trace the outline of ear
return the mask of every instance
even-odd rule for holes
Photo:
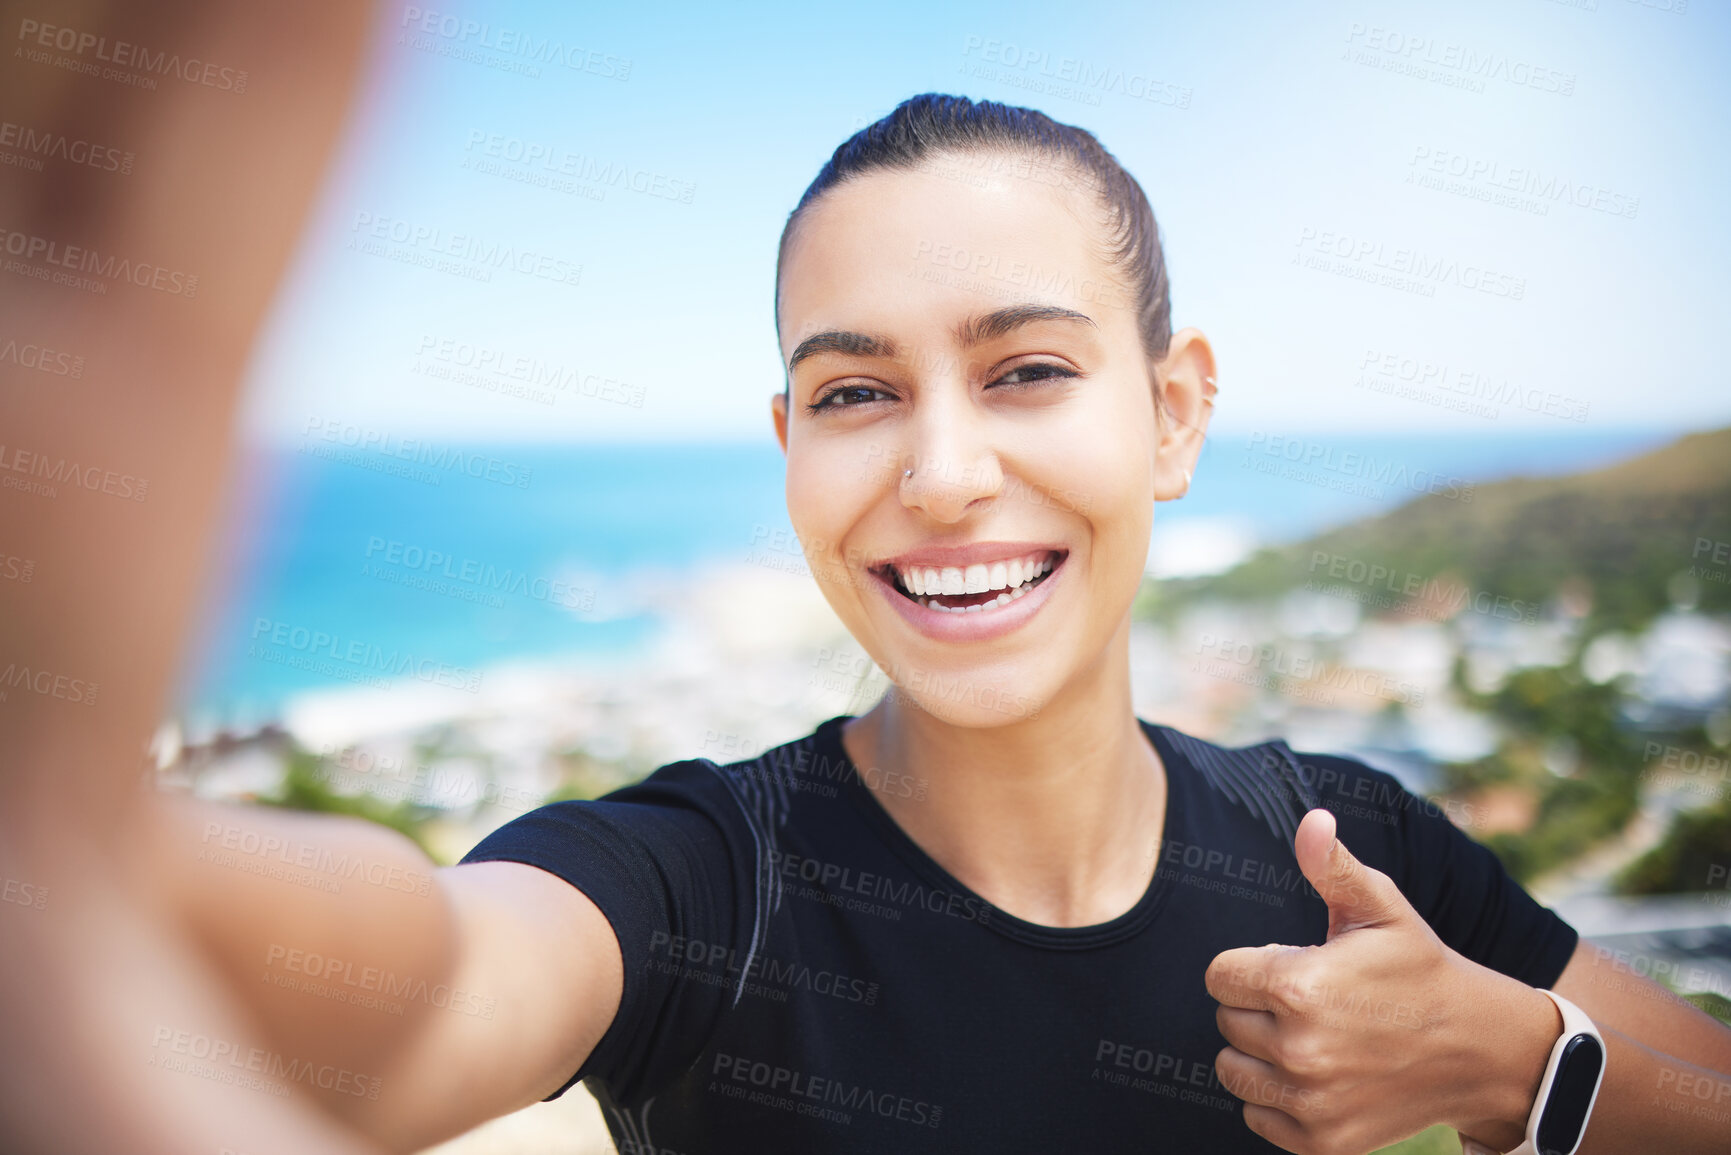
[[[786,392],[771,395],[772,419],[777,439],[785,456],[787,449],[788,419],[788,406],[789,398]]]
[[[1190,487],[1186,476],[1195,472],[1213,408],[1216,369],[1211,346],[1201,331],[1188,327],[1174,334],[1166,356],[1155,365],[1152,384],[1164,402],[1165,415],[1160,418],[1155,464],[1155,492],[1157,500],[1173,500],[1183,497]]]

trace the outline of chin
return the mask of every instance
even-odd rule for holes
[[[956,654],[932,653],[924,646],[921,660],[911,661],[900,655],[886,654],[879,665],[892,684],[883,698],[951,725],[969,729],[991,729],[1037,719],[1058,690],[1051,661],[1036,659],[977,663],[964,661]]]

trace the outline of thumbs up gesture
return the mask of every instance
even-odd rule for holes
[[[1337,838],[1334,815],[1318,808],[1307,813],[1297,831],[1295,849],[1301,871],[1329,907],[1327,941],[1321,946],[1240,947],[1217,954],[1206,973],[1206,989],[1220,1004],[1216,1021],[1229,1045],[1217,1055],[1216,1069],[1223,1086],[1245,1102],[1244,1119],[1252,1131],[1299,1155],[1369,1152],[1443,1121],[1502,1151],[1518,1146],[1555,1032],[1543,1033],[1560,1020],[1544,994],[1465,958],[1443,943],[1386,874],[1361,864]]]

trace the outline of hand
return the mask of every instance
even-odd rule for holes
[[[1443,1121],[1500,1151],[1517,1147],[1561,1019],[1548,998],[1528,986],[1469,961],[1441,941],[1386,874],[1362,865],[1336,837],[1334,815],[1320,808],[1305,814],[1294,845],[1300,869],[1328,906],[1329,926],[1324,946],[1239,948],[1219,953],[1206,972],[1207,991],[1220,1003],[1216,1022],[1230,1045],[1217,1055],[1216,1068],[1223,1086],[1243,1100],[1245,1124],[1271,1142],[1300,1155],[1371,1151]]]

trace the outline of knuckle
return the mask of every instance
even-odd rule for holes
[[[1301,1075],[1305,1073],[1311,1058],[1308,1042],[1290,1032],[1277,1035],[1270,1048],[1271,1056],[1275,1064],[1282,1070],[1295,1075]]]
[[[1332,1052],[1319,1047],[1310,1058],[1303,1076],[1309,1083],[1327,1085],[1336,1079],[1340,1070],[1340,1066]]]
[[[1253,968],[1247,968],[1246,981],[1252,988],[1276,997],[1287,981],[1287,973],[1290,962],[1283,956],[1273,956],[1262,960]]]
[[[1308,975],[1286,975],[1275,996],[1282,1009],[1294,1013],[1307,1010],[1317,1001],[1317,991],[1320,985]]]
[[[1332,1069],[1332,1062],[1325,1046],[1311,1033],[1287,1033],[1277,1041],[1274,1051],[1279,1066],[1285,1071],[1293,1075],[1308,1079],[1325,1080]]]
[[[1317,1003],[1324,987],[1322,979],[1313,966],[1305,964],[1291,966],[1282,977],[1277,996],[1285,1009],[1295,1012],[1305,1010]]]

